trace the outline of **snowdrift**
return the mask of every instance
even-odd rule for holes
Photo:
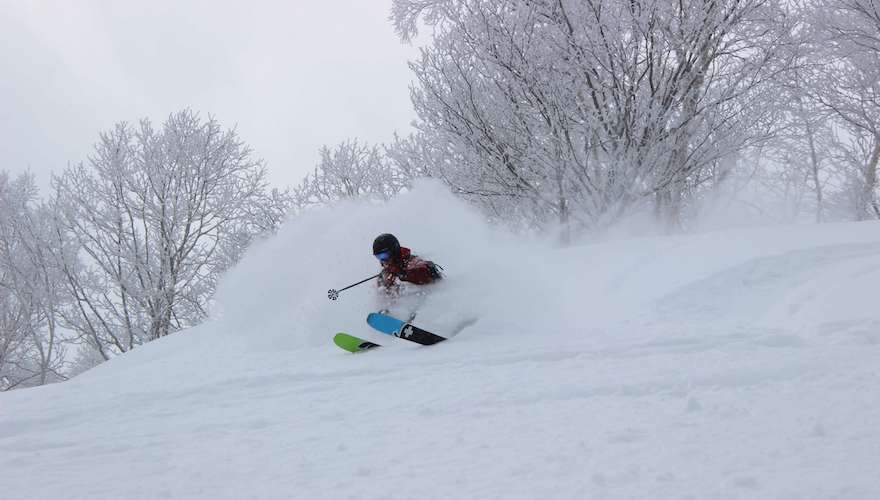
[[[257,244],[223,280],[210,321],[119,357],[64,384],[0,394],[0,498],[681,498],[877,498],[880,494],[880,429],[880,309],[875,298],[880,277],[880,223],[864,223],[751,229],[675,237],[635,239],[562,248],[541,241],[526,241],[489,227],[479,215],[435,183],[426,182],[386,204],[348,203],[307,213],[287,223],[277,235]],[[467,317],[478,320],[451,341],[425,349],[369,331],[363,319],[378,303],[369,283],[344,292],[335,303],[325,293],[378,272],[369,244],[381,232],[392,232],[417,253],[443,265],[447,273],[421,306],[417,324],[440,332]],[[382,349],[354,356],[332,346],[331,336],[341,330],[384,344]]]

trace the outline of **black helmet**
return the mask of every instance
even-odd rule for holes
[[[392,234],[385,233],[376,237],[373,243],[373,254],[376,255],[388,251],[392,257],[400,257],[400,245],[398,239]]]

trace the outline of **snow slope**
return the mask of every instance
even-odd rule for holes
[[[880,306],[880,223],[867,223],[758,229],[558,248],[519,240],[488,228],[475,213],[433,184],[425,184],[385,205],[348,204],[312,212],[287,224],[277,236],[257,245],[224,281],[211,322],[138,349],[63,384],[0,394],[0,499],[108,498],[208,498],[212,499],[337,498],[880,498]],[[441,331],[472,317],[479,320],[452,341],[426,349],[370,332],[362,320],[378,301],[367,285],[344,291],[338,302],[327,301],[326,292],[376,272],[369,245],[376,233],[392,231],[421,254],[445,265],[448,277],[421,306],[418,324]],[[329,342],[335,331],[346,331],[387,345],[359,356],[343,352]]]

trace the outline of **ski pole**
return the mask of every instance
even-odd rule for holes
[[[371,276],[353,284],[347,286],[338,290],[334,289],[328,290],[328,298],[331,300],[337,300],[340,292],[348,289],[380,276],[382,274],[378,272],[378,274]]]

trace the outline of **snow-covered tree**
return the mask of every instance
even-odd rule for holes
[[[401,137],[395,133],[391,144],[384,146],[385,155],[396,173],[398,179],[402,179],[406,184],[410,184],[414,179],[420,178],[433,177],[434,173],[443,171],[432,167],[438,164],[442,159],[435,148],[431,146],[430,142],[421,137],[419,133],[412,133],[405,137]]]
[[[0,172],[0,390],[44,384],[64,379],[63,369],[65,348],[58,324],[58,312],[64,300],[59,273],[49,243],[48,217],[45,207],[35,204],[36,189],[32,175],[23,174],[12,181],[5,172]]]
[[[383,200],[387,200],[406,186],[407,181],[376,145],[371,146],[359,143],[357,139],[343,141],[332,149],[324,145],[320,151],[320,161],[312,173],[308,174],[293,191],[294,204],[299,208],[304,208],[312,205],[329,203],[340,200],[361,197],[368,197]]]
[[[765,200],[767,205],[774,205],[772,212],[767,214],[771,220],[790,222],[813,220],[818,223],[833,217],[827,197],[839,189],[839,178],[833,153],[839,140],[838,127],[830,110],[822,104],[817,96],[821,89],[821,74],[827,62],[827,54],[821,30],[815,23],[816,7],[806,2],[793,2],[791,12],[794,27],[791,39],[791,70],[779,75],[773,105],[778,111],[776,133],[760,150],[754,181],[759,184],[764,195],[772,199]]]
[[[412,66],[418,81],[413,93],[420,137],[443,154],[431,168],[434,174],[494,213],[524,218],[539,226],[551,221],[582,228],[602,227],[637,206],[653,203],[660,218],[670,225],[678,223],[683,205],[695,190],[717,178],[733,156],[768,137],[775,109],[767,104],[775,77],[789,66],[785,49],[790,28],[782,5],[777,0],[744,0],[735,2],[643,0],[467,0],[456,2],[437,0],[395,0],[391,16],[399,33],[407,40],[423,22],[434,27],[432,42]]]
[[[815,94],[822,103],[835,114],[843,131],[837,150],[837,161],[844,170],[845,186],[839,203],[846,204],[854,219],[880,218],[880,180],[877,175],[880,162],[880,4],[875,0],[822,0],[814,3],[816,25],[823,29],[826,58]]]
[[[88,163],[72,166],[54,180],[54,226],[67,290],[74,302],[65,312],[66,323],[104,359],[203,321],[219,275],[237,259],[254,236],[276,228],[290,199],[285,193],[268,192],[264,165],[233,130],[224,130],[214,118],[203,120],[189,109],[170,116],[159,131],[146,119],[134,126],[122,122],[101,136]],[[69,237],[73,244],[63,244]]]

